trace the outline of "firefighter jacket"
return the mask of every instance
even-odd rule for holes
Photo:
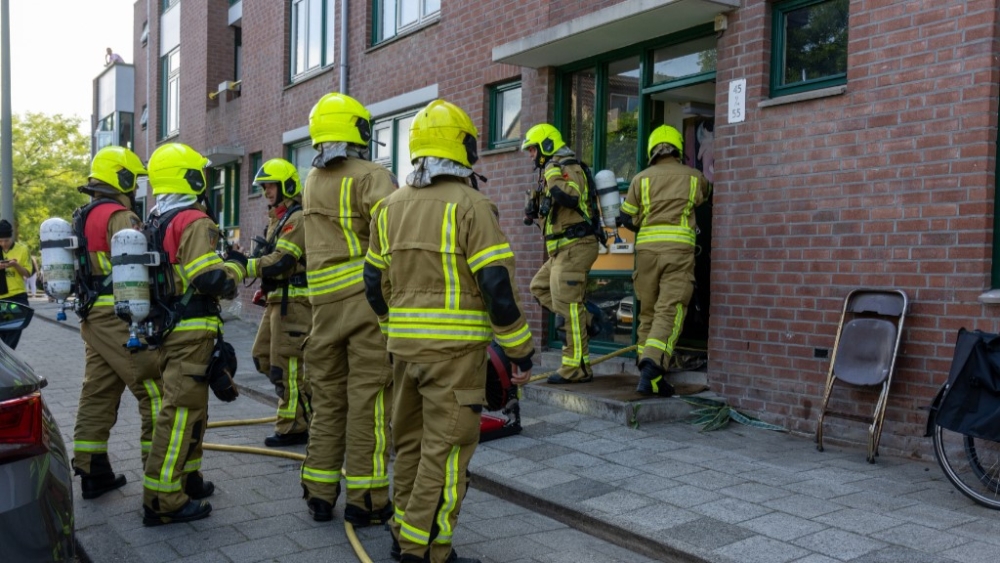
[[[494,337],[513,361],[523,368],[530,369],[533,350],[531,334],[516,297],[514,254],[499,226],[497,209],[493,203],[457,176],[439,176],[430,185],[420,188],[404,186],[386,199],[377,211],[366,260],[365,283],[368,300],[379,315],[388,338],[387,351],[408,362],[436,362],[450,359],[487,347]]]
[[[683,164],[675,157],[662,157],[632,179],[625,201],[621,204],[621,212],[631,217],[631,227],[628,220],[624,222],[626,227],[636,231],[636,248],[656,251],[683,248],[694,250],[697,230],[694,208],[706,200],[710,192],[710,186],[701,172]]]
[[[368,249],[371,218],[375,207],[395,190],[396,183],[392,174],[382,166],[359,158],[349,157],[335,162],[324,168],[312,168],[307,176],[303,192],[303,221],[305,228],[305,246],[308,250],[307,276],[311,305],[317,305],[341,301],[364,291],[363,274],[365,254]]]
[[[291,199],[287,199],[268,211],[269,221],[264,237],[268,242],[264,255],[248,260],[247,277],[262,279],[262,287],[268,288],[267,303],[281,303],[285,291],[289,301],[307,301],[309,296],[306,280],[305,253],[304,255],[305,238],[301,207],[297,202]],[[274,232],[280,227],[281,232]]]
[[[574,157],[561,157],[557,155],[548,161],[543,171],[544,185],[543,196],[551,198],[551,208],[544,221],[544,231],[547,251],[550,256],[556,255],[560,250],[576,244],[591,244],[596,242],[590,224],[590,217],[587,204],[590,186],[588,186],[583,168],[578,164],[560,165],[565,161],[570,160]]]
[[[235,261],[223,261],[216,251],[221,234],[214,221],[199,209],[192,208],[178,213],[165,228],[163,247],[169,258],[174,284],[174,299],[180,298],[191,288],[193,298],[174,332],[204,330],[215,333],[220,332],[221,322],[217,312],[218,299],[235,297],[239,285],[246,275],[244,267]],[[206,302],[215,306],[206,308],[217,310],[211,314],[204,314]]]
[[[76,233],[85,236],[87,243],[87,256],[91,279],[86,281],[89,286],[99,293],[93,306],[112,308],[114,304],[111,280],[112,268],[110,257],[110,242],[115,233],[125,229],[141,230],[142,226],[139,218],[131,209],[131,201],[124,195],[97,198],[88,212],[83,233]]]

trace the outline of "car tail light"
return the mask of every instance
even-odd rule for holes
[[[38,391],[29,395],[5,401],[0,402],[0,463],[4,463],[46,452],[42,397]]]

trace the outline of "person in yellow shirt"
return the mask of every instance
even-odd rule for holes
[[[14,240],[12,224],[6,220],[0,220],[0,265],[0,269],[3,273],[0,277],[0,300],[14,301],[25,305],[29,304],[25,283],[25,278],[30,277],[34,271],[28,248],[23,243]],[[0,335],[0,339],[11,349],[15,349],[20,339],[21,331],[9,331]]]

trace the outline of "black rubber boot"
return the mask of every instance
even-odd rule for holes
[[[386,523],[392,518],[394,511],[391,501],[381,509],[370,511],[355,505],[349,504],[345,507],[344,520],[350,523],[356,528],[365,527]]]
[[[176,511],[168,513],[157,513],[145,506],[143,508],[144,513],[143,520],[143,526],[154,526],[177,523],[188,522],[202,519],[208,516],[212,510],[211,504],[206,501],[189,500],[182,508]]]
[[[77,468],[74,473],[81,476],[81,489],[83,498],[88,500],[97,498],[108,492],[120,488],[126,484],[128,479],[123,475],[115,475],[110,465],[109,459],[106,453],[92,455],[91,460],[91,470],[88,474]]]
[[[391,558],[397,561],[401,561],[401,547],[397,539],[393,536],[392,545],[390,551]]]
[[[215,487],[212,482],[204,480],[200,474],[196,473],[192,473],[187,478],[185,488],[185,492],[191,499],[200,500],[209,497],[214,493]]]
[[[332,504],[324,500],[317,498],[312,498],[307,501],[309,512],[314,521],[323,522],[333,520],[333,508]]]
[[[283,447],[308,443],[308,432],[283,434],[275,432],[272,436],[268,436],[264,441],[266,447]]]
[[[648,396],[655,395],[663,397],[671,397],[674,393],[674,388],[664,379],[664,371],[651,360],[646,359],[641,361],[639,365],[640,369],[640,378],[639,383],[636,389],[637,393]]]

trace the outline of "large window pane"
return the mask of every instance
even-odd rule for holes
[[[318,152],[312,146],[310,141],[306,141],[289,148],[290,156],[289,160],[295,165],[300,177],[300,181],[304,183],[312,166],[312,162]]]
[[[308,31],[308,52],[305,70],[312,69],[321,64],[321,57],[323,30],[323,4],[322,0],[309,0]]]
[[[377,11],[378,21],[376,42],[387,40],[397,35],[401,30],[421,24],[438,16],[440,9],[440,0],[378,0],[372,4]]]
[[[652,83],[655,84],[716,70],[717,57],[716,52],[716,39],[714,35],[696,40],[655,50],[653,54],[653,74]]]
[[[639,57],[635,56],[624,60],[610,63],[608,69],[608,80],[606,108],[606,160],[605,167],[613,171],[620,183],[628,183],[636,172],[637,160],[639,105],[640,85]]]
[[[773,10],[772,64],[771,91],[772,96],[846,83],[849,0],[794,0],[775,4]]]
[[[594,142],[596,103],[596,72],[593,68],[574,72],[568,76],[570,99],[570,130],[565,140],[583,161],[594,162]]]
[[[293,76],[300,73],[305,69],[306,59],[306,46],[307,24],[305,14],[306,4],[306,0],[300,0],[292,4],[292,43],[293,51],[292,74]]]
[[[409,149],[409,136],[410,126],[413,120],[413,115],[397,119],[396,126],[396,141],[395,168],[398,181],[404,184],[407,176],[414,170],[411,160]]]
[[[294,77],[314,69],[332,64],[334,58],[335,14],[333,0],[294,0],[292,4],[291,19],[291,60],[291,76]]]
[[[399,12],[398,24],[400,28],[404,27],[417,21],[419,17],[420,0],[398,0],[399,8],[398,14]]]

